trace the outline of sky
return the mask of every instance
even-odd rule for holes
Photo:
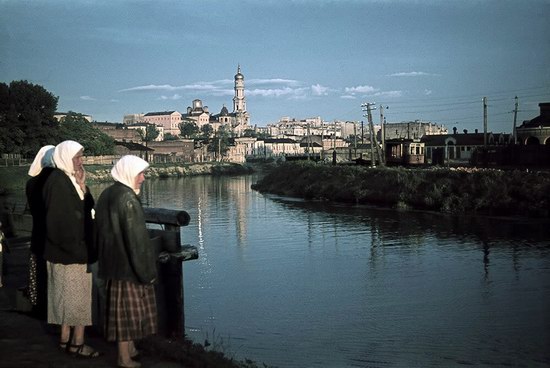
[[[225,106],[232,112],[234,77],[239,65],[244,76],[246,103],[252,125],[265,126],[285,117],[300,119],[320,117],[325,121],[368,121],[362,104],[373,103],[373,123],[380,123],[380,105],[387,122],[422,121],[445,125],[450,130],[483,130],[483,97],[487,98],[487,122],[488,132],[512,132],[516,95],[518,99],[517,125],[539,115],[538,103],[550,101],[550,0],[226,0],[222,1],[208,0],[0,0],[0,83],[23,80],[42,86],[59,98],[58,112],[73,111],[91,116],[96,121],[121,122],[125,114],[175,110],[184,113],[196,98],[216,114]]]

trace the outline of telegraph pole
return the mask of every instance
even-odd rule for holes
[[[483,106],[483,119],[484,137],[484,148],[486,151],[487,147],[487,98],[485,97],[482,98]]]
[[[517,144],[517,138],[516,127],[518,108],[519,104],[517,95],[516,97],[515,95],[515,106],[514,111],[513,128],[513,132],[514,144]]]
[[[385,163],[385,136],[385,120],[383,112],[384,108],[388,110],[389,106],[386,106],[380,105],[380,115],[381,135],[382,157],[382,163],[386,164]]]
[[[374,148],[376,151],[379,163],[382,164],[382,160],[379,147],[376,138],[374,134],[374,128],[372,120],[372,110],[377,108],[376,107],[374,103],[365,103],[361,105],[363,107],[363,111],[365,111],[368,113],[366,115],[362,115],[367,117],[369,125],[370,140],[371,148],[371,166],[374,167],[375,165]]]

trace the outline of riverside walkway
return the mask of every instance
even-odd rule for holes
[[[10,247],[10,253],[4,253],[4,273],[3,282],[4,286],[0,288],[0,367],[4,368],[23,367],[42,368],[40,367],[57,368],[89,367],[94,368],[117,367],[117,351],[116,344],[107,342],[95,329],[88,328],[86,332],[86,343],[103,353],[100,357],[93,359],[81,359],[70,356],[58,349],[58,326],[49,325],[22,311],[25,302],[21,300],[19,289],[26,284],[26,273],[28,262],[28,246],[15,244]],[[158,355],[151,354],[145,348],[141,355],[140,361],[143,368],[175,368],[184,366]]]

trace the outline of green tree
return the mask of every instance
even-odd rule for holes
[[[174,135],[170,133],[166,133],[164,136],[164,141],[171,141],[178,140],[178,136]]]
[[[180,136],[187,138],[193,138],[199,133],[199,129],[195,122],[190,121],[192,122],[186,122],[182,123],[179,125],[180,131]]]
[[[218,130],[208,146],[208,151],[217,153],[215,154],[223,156],[229,148],[230,142],[229,143],[230,137],[230,133],[229,129],[225,126],[221,126]]]
[[[91,156],[106,155],[114,154],[114,148],[115,144],[113,139],[89,122],[82,114],[69,111],[62,121],[59,128],[61,140],[74,140],[80,143],[84,148],[85,155]]]
[[[58,124],[54,116],[57,106],[58,98],[41,86],[23,81],[12,81],[9,86],[4,83],[0,83],[0,150],[6,153],[19,153],[25,155],[35,154],[41,146],[48,144],[54,144],[59,141]]]
[[[243,135],[243,137],[257,137],[257,132],[253,129],[249,128],[249,129],[244,130]]]
[[[142,141],[147,147],[147,143],[153,141],[159,136],[160,132],[153,124],[147,124],[145,129],[138,129],[138,132]]]
[[[207,139],[211,137],[213,133],[213,128],[210,124],[206,124],[202,126],[201,127],[200,129],[202,137]]]

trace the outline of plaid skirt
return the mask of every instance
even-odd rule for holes
[[[107,281],[107,293],[105,326],[105,336],[108,341],[125,341],[141,339],[149,335],[157,333],[158,327],[156,302],[154,286],[139,284],[130,281],[114,280]]]

